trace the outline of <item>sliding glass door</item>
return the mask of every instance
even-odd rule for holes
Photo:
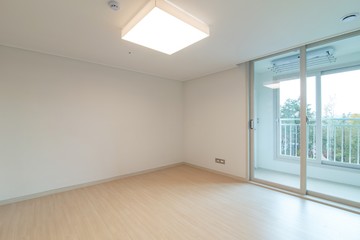
[[[332,199],[355,205],[360,201],[360,46],[360,36],[353,36],[348,38],[317,44],[308,48],[308,55],[315,52],[320,57],[308,56],[307,71],[308,75],[312,75],[316,79],[310,90],[311,94],[307,94],[307,101],[311,104],[311,108],[307,115],[310,120],[307,127],[308,131],[307,142],[309,155],[307,163],[307,187],[309,194],[320,196],[328,196]]]
[[[360,207],[360,195],[360,47],[359,32],[333,39],[314,44],[280,54],[260,59],[252,62],[251,98],[251,120],[250,124],[251,148],[251,180],[299,193],[312,195]]]
[[[253,125],[254,149],[252,174],[253,178],[261,182],[270,182],[296,191],[300,189],[300,102],[300,79],[299,50],[295,50],[280,55],[255,61],[253,65],[254,80],[253,83],[253,121],[251,124]]]

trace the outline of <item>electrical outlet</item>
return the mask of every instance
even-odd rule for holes
[[[225,164],[225,160],[224,159],[216,158],[215,157],[215,162],[219,164]]]

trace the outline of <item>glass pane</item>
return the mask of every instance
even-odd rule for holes
[[[308,157],[308,163],[307,180],[308,190],[331,196],[356,202],[360,201],[360,102],[360,47],[360,36],[334,42],[318,47],[307,50],[308,56],[308,75],[315,75],[315,90],[308,90],[307,100],[311,105],[315,104],[315,114],[312,114],[308,123],[308,149],[314,151],[315,158]],[[315,92],[316,97],[308,92]],[[312,135],[316,136],[313,144]]]
[[[279,128],[279,135],[280,153],[279,151],[281,157],[300,157],[300,87],[300,80],[298,79],[291,80],[280,82],[279,95],[280,100],[279,105],[280,112],[279,121],[280,121]]]
[[[316,160],[317,158],[317,154],[316,149],[317,149],[316,120],[316,76],[308,76],[307,79],[307,133],[307,156],[308,160]]]
[[[253,162],[254,174],[253,178],[294,188],[299,189],[300,183],[300,114],[300,91],[299,68],[299,51],[295,51],[254,62],[254,106],[253,104],[255,125],[253,145],[254,143],[254,151]]]

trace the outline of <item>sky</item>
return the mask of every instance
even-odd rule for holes
[[[324,106],[330,103],[332,98],[334,104],[334,111],[335,117],[341,117],[344,112],[345,114],[352,113],[356,113],[360,114],[360,70],[354,70],[345,72],[329,74],[321,76],[322,113],[324,116]],[[299,98],[300,94],[300,83],[299,79],[294,80],[284,81],[280,83],[280,104],[282,105],[288,98],[295,99]],[[309,77],[307,84],[307,103],[310,104],[311,109],[315,112],[316,94],[316,84],[315,77]]]

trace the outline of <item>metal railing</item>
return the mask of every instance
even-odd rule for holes
[[[316,120],[309,120],[307,126],[307,153],[308,159],[315,160],[317,155],[317,146],[321,146],[322,152],[321,157],[321,161],[325,161],[355,165],[360,165],[360,118],[330,118],[326,119],[323,119],[321,123],[321,133],[317,133]],[[280,118],[279,125],[280,155],[287,157],[300,157],[300,118]],[[317,144],[317,136],[321,136],[321,145]]]

